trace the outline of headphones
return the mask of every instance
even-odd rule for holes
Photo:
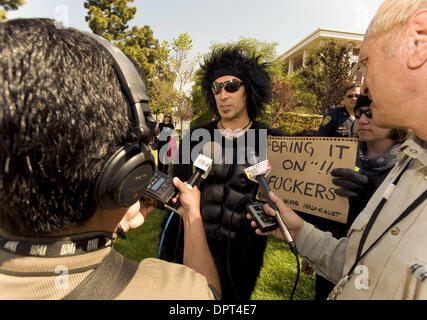
[[[118,48],[102,37],[92,33],[84,32],[87,35],[98,42],[110,55],[113,59],[113,67],[119,79],[123,91],[129,103],[130,108],[129,119],[132,124],[131,130],[137,137],[137,141],[127,144],[116,151],[107,161],[97,179],[94,192],[94,196],[98,206],[107,210],[114,210],[123,207],[129,207],[141,198],[146,189],[153,174],[155,166],[154,158],[149,147],[149,142],[155,134],[156,124],[156,120],[152,115],[148,105],[148,98],[146,94],[146,88],[135,67],[129,58]]]

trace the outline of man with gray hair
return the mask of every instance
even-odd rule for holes
[[[310,224],[305,222],[271,192],[271,198],[277,205],[294,239],[301,255],[313,266],[315,271],[337,284],[329,297],[335,299],[427,299],[426,273],[427,269],[427,251],[425,247],[427,240],[427,209],[425,200],[427,193],[427,91],[424,86],[427,74],[427,0],[386,0],[382,4],[367,31],[360,53],[358,70],[364,78],[361,92],[372,100],[371,109],[374,122],[378,126],[386,128],[412,128],[413,134],[398,150],[397,163],[352,225],[346,237],[337,240],[329,234],[316,229]],[[273,214],[272,209],[267,206],[266,211]],[[280,238],[279,232],[270,233]]]

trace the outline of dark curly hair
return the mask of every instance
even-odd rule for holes
[[[83,223],[92,216],[96,209],[93,192],[97,177],[107,159],[121,146],[131,139],[128,106],[110,57],[95,41],[79,31],[71,29],[56,29],[54,21],[47,19],[17,19],[0,24],[0,210],[0,227],[13,234],[49,234],[73,225]]]
[[[211,85],[215,80],[224,75],[234,75],[244,82],[246,97],[246,106],[250,119],[254,120],[261,115],[264,110],[266,104],[270,101],[271,97],[272,88],[270,75],[267,70],[269,63],[260,63],[260,57],[250,53],[237,46],[231,46],[213,50],[204,60],[204,63],[200,66],[202,75],[201,80],[202,93],[203,93],[210,109],[213,113],[219,116],[214,96],[211,90]]]

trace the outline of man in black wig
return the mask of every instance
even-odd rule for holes
[[[248,150],[254,150],[260,162],[265,156],[267,135],[284,135],[281,131],[271,129],[256,120],[271,97],[271,80],[266,69],[268,65],[259,61],[260,58],[249,54],[238,47],[228,47],[212,51],[201,66],[202,76],[201,81],[202,91],[210,109],[219,119],[191,128],[189,133],[184,135],[180,145],[179,158],[174,161],[173,173],[184,181],[189,179],[193,171],[192,164],[193,158],[190,162],[185,159],[188,153],[184,146],[188,142],[194,155],[194,149],[210,141],[202,140],[207,137],[221,146],[222,161],[214,164],[208,177],[199,185],[201,192],[201,211],[208,242],[220,276],[224,300],[250,299],[262,264],[266,243],[266,239],[255,235],[245,217],[245,203],[254,200],[258,185],[247,179],[244,169],[255,163],[248,155]],[[163,240],[161,244],[160,258],[170,261],[182,262],[182,233],[178,215],[165,214],[163,226]]]

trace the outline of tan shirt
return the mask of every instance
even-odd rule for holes
[[[343,238],[339,240],[332,238],[331,234],[319,231],[309,224],[305,223],[296,243],[301,255],[309,261],[317,272],[336,283],[348,272],[355,260],[359,243],[363,232],[373,212],[381,200],[387,188],[402,169],[410,158],[414,160],[402,177],[391,196],[384,206],[370,232],[365,243],[363,253],[412,202],[427,189],[427,144],[414,136],[402,145],[399,150],[397,163],[373,196],[365,208],[355,220],[348,233],[348,238]],[[413,299],[413,295],[407,292],[408,282],[412,281],[408,270],[411,265],[418,263],[427,267],[427,201],[424,201],[403,220],[391,229],[369,253],[359,262],[359,266],[348,282],[341,280],[342,292],[337,299]],[[426,297],[422,293],[417,297]]]
[[[110,252],[112,248],[108,247],[93,252],[80,255],[56,258],[36,257],[21,256],[0,248],[0,299],[62,299],[78,286]],[[185,266],[156,259],[150,258],[142,260],[135,274],[127,286],[115,299],[188,300],[207,300],[215,298],[204,276]]]
[[[142,260],[134,277],[130,283],[116,299],[121,300],[126,299],[163,300],[211,300],[215,298],[209,286],[205,277],[193,270],[181,264],[171,263],[161,260],[152,258]]]

